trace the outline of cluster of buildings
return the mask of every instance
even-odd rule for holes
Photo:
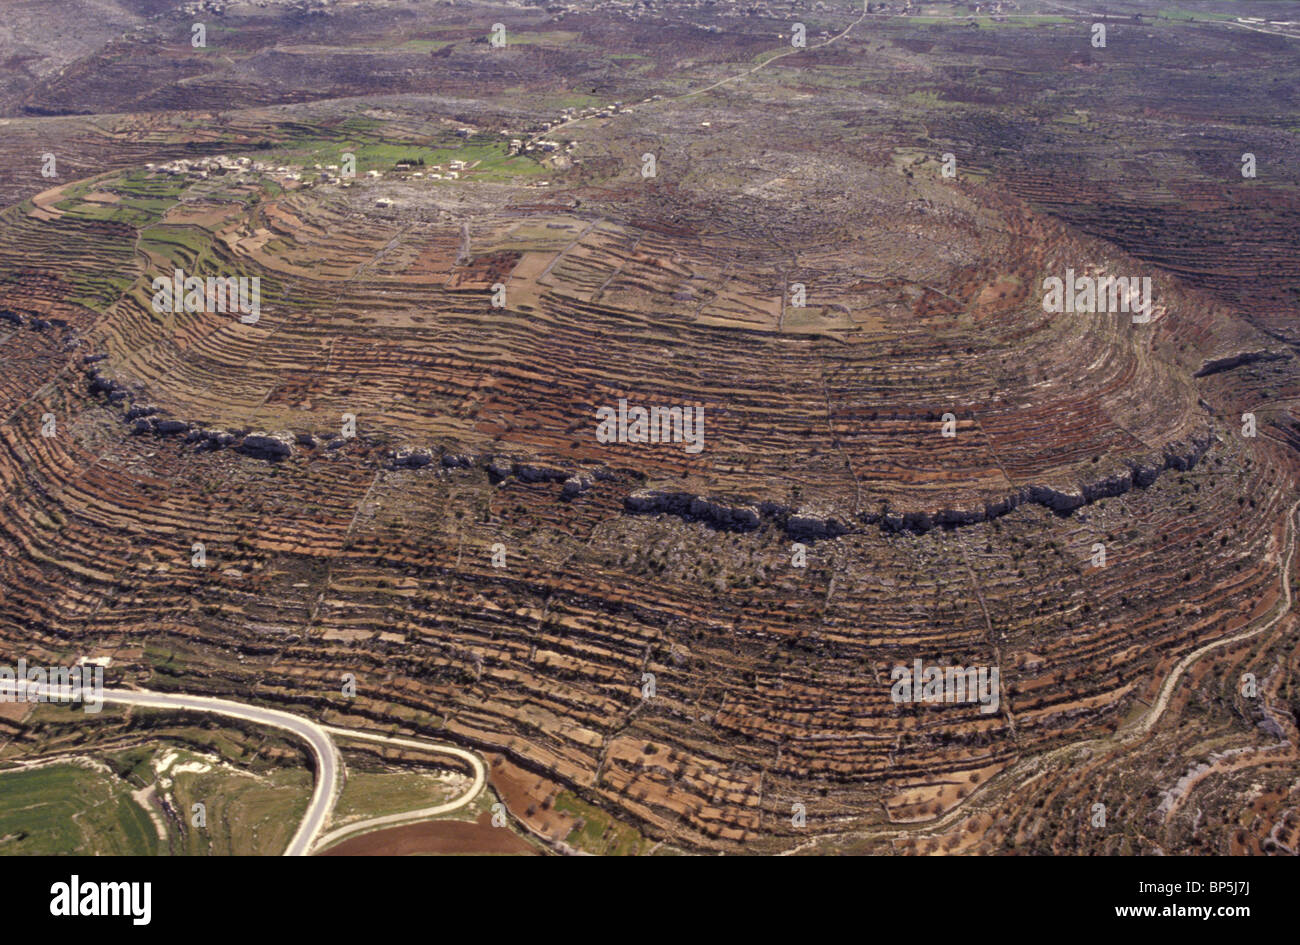
[[[162,164],[145,164],[150,172],[204,179],[228,175],[270,177],[281,183],[296,182],[306,189],[316,185],[335,185],[350,188],[353,183],[352,176],[345,173],[338,164],[314,164],[309,168],[274,164],[243,157],[217,156],[197,159],[179,159]],[[478,163],[452,159],[446,166],[435,165],[419,170],[414,169],[417,165],[400,166],[392,171],[369,170],[365,176],[371,179],[380,179],[391,175],[403,179],[456,180]]]
[[[286,179],[301,180],[301,173],[287,166],[278,166],[241,156],[232,158],[224,155],[217,156],[194,159],[179,159],[161,164],[147,163],[146,169],[158,173],[199,178],[237,174],[279,175]]]
[[[335,5],[333,0],[243,0],[239,6],[251,6],[261,9],[276,8],[299,14],[312,15],[328,15],[332,12],[330,8]],[[180,12],[187,15],[195,15],[209,13],[220,16],[225,14],[230,3],[219,0],[197,0],[181,7]]]
[[[456,180],[464,173],[472,169],[478,162],[468,162],[456,159],[449,162],[446,166],[440,165],[433,165],[421,170],[414,170],[415,165],[398,165],[399,169],[395,172],[386,172],[378,170],[368,170],[365,177],[373,179],[381,179],[391,174],[402,179]]]
[[[868,2],[865,9],[869,13],[900,15],[929,15],[945,12],[949,6],[964,7],[969,14],[999,15],[1009,13],[1019,9],[1015,0],[967,0],[963,2],[956,0],[939,3],[926,3],[921,0],[900,0],[900,2]],[[938,6],[945,9],[930,9]]]
[[[860,12],[861,4],[819,0],[809,3],[803,0],[675,0],[604,0],[593,5],[595,10],[620,14],[633,20],[661,15],[665,12],[679,13],[689,10],[702,11],[716,15],[757,17],[783,19],[805,12],[824,12],[837,9],[843,12]],[[870,14],[899,15],[927,15],[948,13],[952,7],[964,7],[972,14],[1002,14],[1018,9],[1015,0],[918,0],[878,0],[866,3],[866,12]],[[546,8],[550,12],[588,12],[575,5],[554,4]],[[691,22],[693,26],[708,32],[721,33],[723,28],[716,24]]]
[[[521,139],[514,138],[509,141],[508,154],[513,155],[538,151],[546,153],[551,153],[560,149],[561,145],[557,142],[549,140],[541,140],[534,142],[526,142]]]
[[[313,168],[317,173],[315,180],[308,179],[307,169],[288,165],[279,165],[242,156],[236,157],[218,155],[196,159],[179,159],[161,164],[146,163],[146,168],[151,172],[197,179],[205,179],[230,175],[238,179],[268,177],[284,185],[308,188],[317,183],[350,186],[352,182],[343,178],[338,165],[327,165],[315,164]]]
[[[524,133],[531,135],[543,134],[573,121],[590,118],[607,118],[629,110],[620,100],[604,105],[590,106],[583,108],[564,108],[556,118],[543,121],[532,127],[525,129]],[[533,141],[520,138],[512,138],[509,142],[508,153],[512,155],[533,152],[551,153],[562,151],[569,152],[573,150],[573,142],[566,145],[554,140],[542,139]],[[651,101],[662,99],[662,95],[653,95]],[[503,129],[503,134],[509,134],[509,129]]]

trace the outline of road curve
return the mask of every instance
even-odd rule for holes
[[[447,745],[325,725],[286,712],[213,697],[154,692],[147,690],[105,690],[102,694],[103,701],[152,708],[200,712],[234,718],[288,731],[305,740],[314,754],[317,769],[313,792],[307,811],[283,855],[303,856],[350,833],[397,823],[420,820],[458,809],[476,798],[486,783],[486,769],[481,759],[470,751]],[[338,829],[318,839],[321,828],[330,815],[340,788],[339,776],[342,765],[331,735],[427,750],[458,757],[471,765],[475,776],[470,790],[456,800],[438,806],[365,820]],[[1288,510],[1284,528],[1286,551],[1279,561],[1280,598],[1271,615],[1264,615],[1238,632],[1205,644],[1183,657],[1167,675],[1152,706],[1137,721],[1107,737],[1085,739],[1027,759],[1008,768],[941,817],[904,828],[889,826],[854,834],[859,838],[943,829],[959,817],[969,816],[975,797],[985,795],[993,783],[1005,781],[1014,772],[1030,765],[1042,770],[1045,763],[1083,748],[1131,744],[1149,733],[1161,717],[1182,674],[1206,653],[1248,639],[1269,629],[1291,612],[1293,601],[1290,572],[1297,545],[1296,513],[1300,512],[1300,500]],[[17,687],[16,682],[0,680],[0,695],[9,694]],[[27,683],[27,693],[44,694],[47,686]],[[783,855],[795,853],[821,839],[814,837]]]
[[[313,846],[313,852],[321,850],[344,837],[355,833],[368,832],[382,827],[425,820],[459,809],[477,798],[486,784],[486,766],[476,754],[460,748],[416,739],[386,736],[371,732],[324,726],[326,733],[338,737],[374,741],[397,746],[413,748],[456,757],[468,763],[474,771],[474,780],[469,789],[457,799],[435,806],[367,819],[342,826],[320,838]]]
[[[199,712],[234,718],[288,731],[304,740],[312,751],[316,766],[315,784],[307,811],[284,853],[288,856],[304,856],[349,834],[393,824],[423,820],[459,809],[476,798],[486,785],[486,769],[482,760],[473,752],[453,746],[417,739],[387,736],[368,731],[321,725],[307,718],[286,712],[213,697],[156,692],[147,690],[105,690],[102,694],[103,701],[152,708]],[[455,800],[431,807],[373,818],[347,825],[319,838],[320,831],[332,813],[340,788],[341,760],[332,736],[372,741],[453,756],[468,763],[475,774],[469,790]],[[15,682],[0,681],[0,694],[13,693]],[[46,695],[47,686],[28,684],[27,692]]]
[[[331,812],[338,792],[341,763],[336,747],[322,726],[306,718],[281,711],[212,697],[157,692],[145,690],[119,690],[105,689],[102,694],[103,701],[152,708],[199,712],[243,720],[291,732],[306,741],[315,758],[316,770],[315,784],[307,811],[284,853],[288,856],[302,856],[309,852],[321,828]],[[28,683],[28,693],[45,694],[46,687]],[[0,691],[14,689],[14,682],[0,682]]]

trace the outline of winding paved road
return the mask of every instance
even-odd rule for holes
[[[213,697],[154,692],[146,690],[105,690],[102,697],[105,702],[204,713],[243,720],[291,732],[306,741],[315,758],[316,774],[313,793],[306,812],[284,855],[306,855],[351,834],[390,825],[418,821],[459,809],[475,799],[486,784],[486,769],[481,759],[470,750],[421,740],[324,725],[290,713]],[[342,763],[332,736],[372,741],[446,754],[466,761],[474,771],[473,784],[461,797],[441,805],[369,819],[347,825],[319,838],[320,831],[330,816],[341,787],[339,779]],[[1004,770],[938,819],[905,827],[894,825],[856,833],[857,838],[932,832],[972,813],[973,799],[987,795],[993,785],[1015,780],[1015,774],[1033,767],[1040,777],[1051,763],[1078,750],[1103,747],[1130,747],[1148,734],[1163,715],[1176,686],[1188,668],[1207,653],[1261,634],[1291,612],[1293,601],[1290,573],[1297,542],[1295,515],[1300,511],[1300,500],[1288,510],[1285,529],[1285,552],[1279,560],[1280,598],[1270,612],[1234,634],[1205,644],[1183,657],[1167,675],[1152,706],[1141,717],[1107,737],[1085,739],[1024,760]],[[12,697],[16,682],[0,680],[0,695]],[[815,837],[784,853],[798,853],[819,840]],[[29,684],[27,693],[46,694],[49,687]]]
[[[460,748],[416,739],[386,736],[371,732],[325,726],[325,731],[333,736],[379,742],[390,745],[426,750],[459,758],[467,762],[474,770],[474,780],[469,789],[456,799],[439,805],[367,819],[343,826],[320,838],[313,846],[313,851],[318,851],[351,834],[371,831],[382,827],[422,821],[454,811],[468,804],[478,796],[486,784],[486,766],[476,754]]]
[[[314,756],[316,767],[315,784],[307,811],[283,855],[298,856],[309,852],[318,833],[331,812],[338,792],[341,763],[336,747],[322,726],[308,719],[285,712],[212,697],[156,692],[145,690],[121,690],[105,689],[102,694],[103,701],[151,708],[190,711],[238,719],[289,731],[306,741]],[[28,700],[34,695],[59,697],[59,692],[51,692],[50,687],[27,683]],[[0,681],[0,694],[12,694],[16,684],[12,681]]]
[[[419,820],[458,809],[476,798],[486,783],[486,768],[478,756],[464,749],[415,739],[386,736],[371,732],[322,725],[305,717],[278,710],[212,697],[138,690],[118,690],[104,689],[102,696],[104,702],[139,706],[148,708],[190,711],[238,719],[287,731],[304,740],[314,755],[316,770],[313,792],[306,813],[283,855],[290,856],[307,855],[324,844],[344,835],[388,824]],[[331,815],[341,787],[342,763],[331,735],[415,748],[453,756],[469,762],[474,771],[474,780],[470,790],[456,800],[432,807],[358,822],[332,832],[318,842],[320,831]],[[28,683],[28,697],[51,695],[50,687]],[[12,681],[0,681],[0,695],[12,696],[17,684]]]

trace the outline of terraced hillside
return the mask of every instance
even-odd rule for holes
[[[308,97],[282,77],[332,59],[306,41],[270,40],[235,11],[228,64],[152,79],[123,116],[8,118],[18,139],[78,157],[57,179],[7,178],[0,230],[0,648],[6,657],[56,665],[109,656],[111,681],[287,706],[332,723],[438,737],[486,755],[492,784],[517,825],[557,849],[910,852],[1291,852],[1296,844],[1294,541],[1297,376],[1287,335],[1200,268],[1206,256],[1164,253],[1161,233],[1107,225],[1109,207],[1159,202],[1138,185],[1113,197],[1109,179],[1073,181],[1090,199],[1035,180],[1035,147],[1004,163],[977,94],[963,112],[921,93],[941,79],[924,43],[965,44],[953,26],[889,19],[866,30],[856,10],[806,11],[812,48],[762,67],[780,19],[708,14],[739,38],[722,46],[684,11],[658,25],[610,11],[456,7],[450,25],[412,6],[403,14],[354,11],[357,76]],[[891,694],[895,666],[993,667],[1002,681],[994,704],[898,702]],[[1044,280],[1067,275],[1151,278],[1150,313],[1045,311]],[[674,442],[608,442],[598,412],[621,403],[703,418]],[[177,269],[187,276],[257,280],[257,310],[156,303]],[[415,24],[440,38],[402,80],[460,76],[433,98],[380,83],[379,55]],[[98,74],[114,46],[24,93],[53,112],[109,110],[68,76]],[[1015,29],[1056,45],[1082,24],[1061,16]],[[504,18],[522,40],[496,60],[480,26]],[[950,178],[940,169],[956,128],[975,142]],[[645,34],[693,36],[692,47],[666,43],[616,58]],[[153,68],[199,55],[168,44]],[[896,88],[877,80],[900,62],[913,68]],[[28,723],[19,713],[0,722],[21,743]],[[1159,25],[1194,46],[1196,24]],[[543,128],[518,103],[564,120]],[[600,92],[589,112],[565,103]],[[468,58],[492,64],[467,81]],[[1110,827],[1089,826],[1100,802]]]

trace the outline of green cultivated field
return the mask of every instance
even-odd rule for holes
[[[448,802],[460,793],[430,773],[421,771],[374,772],[349,769],[345,787],[337,803],[334,814],[336,825],[353,818],[360,819],[382,816],[420,809]]]
[[[280,855],[287,846],[304,814],[312,787],[312,774],[304,769],[275,768],[259,775],[222,766],[199,772],[187,771],[173,775],[173,783],[168,792],[174,806],[184,817],[183,832],[176,836],[175,825],[169,825],[172,853],[182,855]],[[203,803],[206,808],[207,827],[199,828],[191,824],[194,803]],[[182,751],[178,766],[199,759]]]
[[[81,742],[45,745],[46,750],[77,752],[77,759],[32,769],[11,768],[0,772],[0,854],[20,855],[281,855],[306,811],[314,775],[284,755],[288,744],[258,731],[189,726],[156,730],[159,743],[99,752]],[[206,824],[194,824],[195,803],[205,805]],[[136,801],[131,793],[153,787],[153,799]],[[51,718],[50,707],[42,706],[42,718]],[[107,728],[117,728],[122,723],[107,719]],[[162,824],[165,840],[159,838],[158,824]]]
[[[556,797],[554,809],[581,818],[581,823],[572,830],[567,838],[568,844],[582,851],[596,855],[638,855],[645,851],[650,845],[635,829],[616,820],[602,810],[584,802],[566,790]]]
[[[315,139],[301,139],[277,145],[271,152],[250,154],[253,158],[275,164],[282,163],[306,168],[310,176],[313,164],[338,165],[344,152],[356,155],[356,173],[362,176],[369,170],[396,171],[398,160],[424,161],[424,165],[410,166],[408,171],[429,171],[433,165],[447,166],[450,161],[480,162],[476,169],[467,173],[473,178],[507,179],[522,175],[545,174],[546,170],[528,157],[507,155],[506,141],[489,139],[479,136],[464,143],[442,148],[412,144],[401,144],[378,141]]]
[[[157,832],[146,811],[131,798],[128,784],[108,774],[74,764],[59,764],[32,770],[13,770],[0,773],[0,854],[19,855],[97,854],[102,855],[154,855],[158,853]]]

